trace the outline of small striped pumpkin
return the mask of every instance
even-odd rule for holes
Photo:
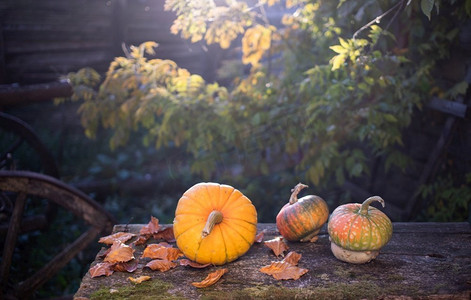
[[[305,242],[309,241],[313,242],[317,240],[317,236],[321,228],[327,221],[329,213],[328,207],[325,201],[320,197],[313,195],[305,196],[299,199],[297,197],[298,193],[308,186],[300,183],[292,190],[292,193],[289,201],[290,202],[283,206],[276,218],[276,223],[278,230],[283,237],[289,241],[298,241]]]
[[[375,258],[379,254],[379,250],[388,243],[392,235],[393,229],[390,219],[381,211],[369,205],[374,201],[379,201],[384,208],[385,202],[380,196],[374,196],[365,200],[362,204],[356,203],[351,203],[339,206],[331,214],[328,224],[328,231],[332,245],[332,250],[337,258],[346,261],[356,263],[363,263]],[[369,257],[363,256],[366,261],[348,261],[347,257],[355,256],[359,252],[368,253]],[[344,258],[337,256],[338,251],[343,251],[344,253],[339,255]]]

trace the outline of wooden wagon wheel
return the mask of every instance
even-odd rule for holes
[[[0,294],[20,299],[25,298],[47,281],[60,269],[64,266],[77,254],[84,249],[102,232],[111,232],[115,219],[100,205],[80,191],[50,176],[28,171],[0,171],[0,191],[16,197],[8,231],[4,243],[0,274],[1,289]],[[6,283],[9,277],[12,259],[18,235],[22,228],[22,218],[26,200],[30,196],[41,197],[61,206],[86,222],[91,227],[33,275],[19,283],[14,284],[12,288],[7,289]]]

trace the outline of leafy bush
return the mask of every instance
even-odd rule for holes
[[[410,159],[404,150],[403,133],[434,91],[439,91],[442,96],[452,99],[465,93],[468,85],[463,79],[452,82],[440,76],[439,62],[448,59],[459,42],[459,27],[471,14],[471,1],[453,1],[444,3],[432,0],[412,1],[315,1],[293,0],[284,2],[287,12],[275,27],[265,13],[274,5],[283,5],[278,0],[232,1],[222,4],[211,1],[166,0],[165,8],[178,14],[171,31],[195,42],[203,40],[228,48],[240,41],[242,52],[242,63],[251,66],[247,76],[236,77],[228,86],[206,82],[202,77],[177,66],[173,61],[154,58],[156,43],[148,42],[132,47],[125,57],[116,57],[104,78],[93,70],[85,69],[69,76],[75,91],[73,100],[83,100],[79,110],[86,135],[93,138],[101,126],[111,130],[110,146],[114,149],[127,145],[134,134],[138,134],[145,146],[153,145],[157,148],[180,148],[187,153],[191,172],[206,180],[227,178],[234,184],[262,176],[291,173],[290,185],[298,181],[310,182],[320,189],[341,185],[347,180],[371,175],[372,161],[381,156],[386,172],[392,168],[406,170]]]

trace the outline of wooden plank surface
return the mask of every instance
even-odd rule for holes
[[[376,260],[363,265],[351,265],[338,260],[331,254],[329,238],[324,225],[317,243],[288,243],[290,250],[303,254],[298,266],[310,270],[298,280],[279,281],[259,271],[261,267],[278,260],[268,248],[261,243],[257,243],[243,256],[236,261],[220,267],[215,266],[205,269],[196,269],[180,266],[164,273],[144,268],[148,260],[139,258],[139,268],[133,273],[115,272],[112,276],[91,278],[87,272],[74,298],[102,299],[106,296],[115,299],[164,299],[168,298],[183,299],[308,299],[394,299],[399,296],[403,299],[471,299],[471,227],[469,223],[394,223],[394,232],[391,241],[384,247]],[[203,280],[208,274],[220,268],[227,268],[228,272],[215,285],[202,289],[194,288],[191,283]],[[265,230],[264,241],[280,236],[274,224],[258,224],[258,231]],[[116,225],[113,232],[126,231],[137,233],[143,225]],[[127,278],[148,275],[153,279],[138,285],[131,284]],[[103,247],[92,266],[102,261],[101,256],[108,247]],[[145,246],[137,246],[135,256],[140,257]],[[147,243],[156,243],[154,239]]]

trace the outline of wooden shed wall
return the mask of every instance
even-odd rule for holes
[[[137,45],[145,41],[158,41],[157,57],[175,60],[179,65],[212,80],[212,64],[216,55],[199,44],[193,44],[170,33],[170,27],[174,17],[174,13],[164,11],[164,0],[7,0],[0,0],[0,84],[9,84],[13,83],[28,84],[52,81],[69,72],[88,66],[104,73],[113,57],[123,55],[122,45]]]

